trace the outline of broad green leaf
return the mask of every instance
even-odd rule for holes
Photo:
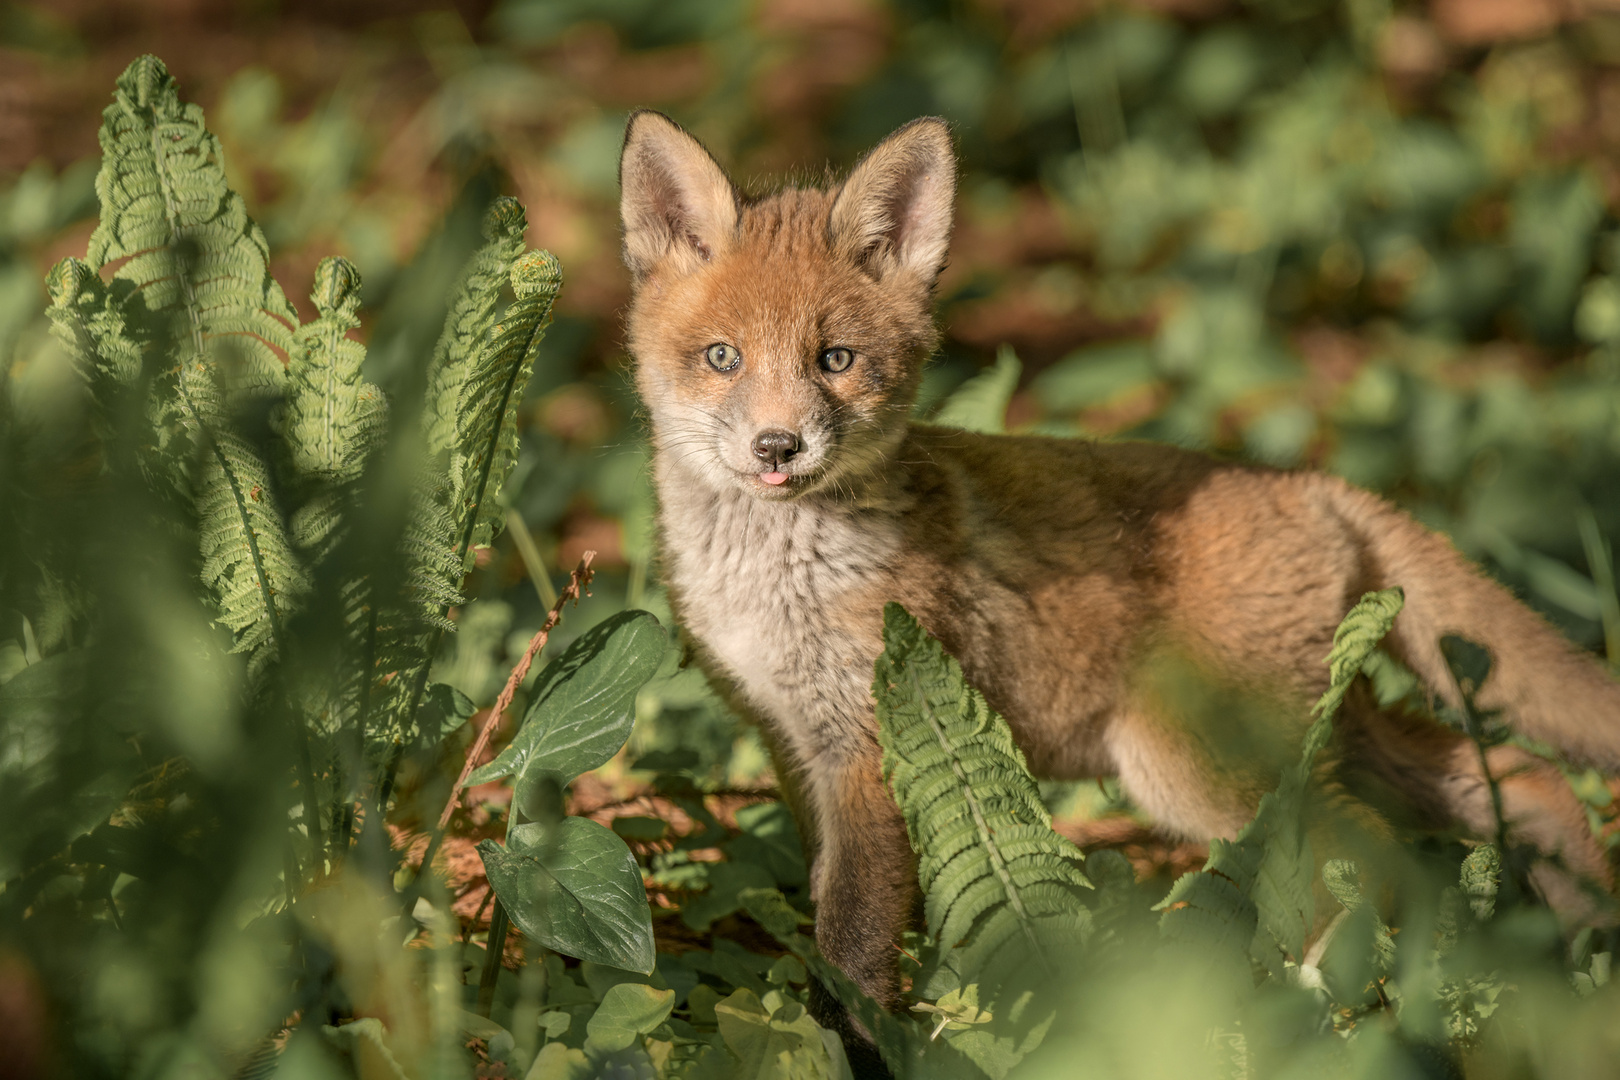
[[[590,1080],[594,1072],[590,1063],[583,1051],[568,1047],[559,1042],[552,1042],[540,1049],[523,1080]]]
[[[645,984],[633,983],[620,983],[607,990],[599,1007],[586,1024],[590,1044],[609,1054],[627,1048],[638,1036],[650,1033],[667,1019],[674,1005],[675,993],[671,990],[658,990]]]
[[[740,1066],[734,1073],[738,1080],[837,1080],[850,1074],[841,1053],[835,1057],[828,1052],[835,1047],[822,1039],[822,1030],[799,1003],[773,991],[760,998],[748,989],[740,989],[715,1006],[717,1024],[728,1049],[738,1058]]]
[[[418,715],[417,729],[421,738],[431,745],[435,745],[445,737],[461,727],[477,710],[475,703],[467,695],[446,683],[435,683],[428,688]]]
[[[807,871],[796,824],[786,804],[781,802],[767,802],[744,807],[737,811],[735,817],[742,834],[723,845],[732,861],[754,863],[768,870],[778,884],[786,886],[806,884]]]
[[[634,725],[636,695],[661,664],[665,649],[665,633],[655,617],[643,611],[625,611],[611,617],[585,633],[543,670],[534,689],[534,700],[515,739],[495,759],[472,774],[468,783],[479,784],[516,774],[519,793],[545,776],[562,785],[606,763],[625,743]]]
[[[770,889],[776,886],[776,880],[768,870],[751,862],[727,862],[711,863],[708,872],[709,889],[706,893],[688,900],[682,907],[682,920],[694,930],[707,930],[713,922],[737,911],[741,905],[739,897],[742,892],[753,889]]]
[[[515,826],[505,847],[487,839],[478,845],[491,884],[515,924],[529,937],[562,954],[645,974],[653,972],[655,960],[651,920],[640,868],[625,843],[606,828],[585,818],[567,817],[551,828],[533,823]]]

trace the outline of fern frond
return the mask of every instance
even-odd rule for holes
[[[406,586],[428,627],[448,628],[445,610],[461,601],[460,580],[471,567],[475,545],[488,542],[497,526],[498,495],[515,458],[516,416],[561,278],[556,262],[547,252],[533,252],[519,259],[526,222],[522,207],[513,198],[501,197],[484,219],[485,245],[469,260],[433,356],[422,420],[423,437],[431,459],[417,487],[403,542],[408,562]],[[496,326],[496,307],[503,288],[509,284],[518,296]]]
[[[1463,861],[1460,871],[1460,887],[1468,902],[1476,920],[1483,922],[1488,921],[1494,916],[1496,902],[1502,870],[1502,861],[1499,849],[1490,844],[1483,844],[1473,850]]]
[[[1330,720],[1342,703],[1355,677],[1372,656],[1404,606],[1404,591],[1398,587],[1365,594],[1336,629],[1332,648],[1326,660],[1330,673],[1330,687],[1312,710],[1319,716]],[[1323,733],[1331,729],[1322,725]],[[1307,736],[1307,753],[1311,744]],[[1321,725],[1313,725],[1313,733]]]
[[[1381,972],[1387,972],[1394,967],[1396,949],[1392,933],[1374,908],[1369,906],[1363,894],[1357,864],[1351,860],[1335,859],[1325,863],[1322,869],[1322,879],[1327,890],[1348,914],[1364,921],[1370,933],[1374,961]]]
[[[234,633],[234,651],[247,654],[251,678],[260,676],[279,655],[285,617],[308,587],[308,580],[283,525],[284,519],[273,497],[269,472],[261,455],[228,422],[224,399],[210,367],[195,360],[182,367],[178,381],[188,427],[197,435],[202,453],[193,487],[200,528],[201,577],[214,595],[218,621]]]
[[[452,476],[456,498],[452,507],[463,530],[460,548],[466,569],[470,569],[473,549],[488,544],[505,523],[499,492],[516,461],[518,450],[517,414],[561,283],[560,265],[548,251],[531,251],[512,265],[510,277],[515,299],[493,331],[491,339],[460,381],[457,409],[457,440]]]
[[[1088,887],[1079,850],[1050,828],[1050,817],[1005,722],[966,681],[959,664],[897,603],[885,607],[884,652],[876,663],[874,687],[884,772],[904,816],[918,860],[928,930],[945,949],[966,941],[959,969],[967,982],[1010,956],[1041,957],[1054,945],[1081,939],[1085,916],[1074,890]]]
[[[1016,389],[1022,369],[1018,357],[1010,346],[1002,345],[992,367],[969,378],[948,397],[931,422],[938,425],[972,431],[995,433],[1004,432],[1007,408]]]
[[[126,328],[121,305],[113,301],[109,291],[91,266],[80,260],[66,257],[55,265],[46,279],[51,303],[47,311],[52,324],[52,334],[66,346],[82,376],[90,386],[93,399],[102,411],[112,407],[111,397],[120,389],[134,385],[142,372],[143,350]]]
[[[1318,714],[1304,736],[1299,762],[1283,771],[1278,788],[1261,799],[1255,818],[1232,841],[1214,840],[1204,869],[1180,877],[1162,903],[1161,932],[1166,938],[1200,946],[1235,960],[1235,967],[1246,972],[1248,955],[1262,961],[1274,975],[1281,975],[1285,961],[1302,959],[1304,938],[1314,921],[1314,860],[1304,824],[1305,796],[1316,760],[1332,733],[1332,722],[1352,682],[1392,626],[1405,600],[1400,588],[1365,594],[1339,625],[1329,657],[1330,685],[1313,710]],[[1230,957],[1234,947],[1249,954]]]
[[[147,55],[133,62],[118,80],[114,103],[105,110],[100,135],[104,158],[96,181],[102,216],[89,244],[88,259],[92,271],[121,258],[110,291],[123,298],[123,319],[150,347],[163,349],[172,376],[154,382],[151,410],[162,446],[170,417],[195,443],[196,474],[187,477],[201,523],[202,578],[212,591],[220,622],[234,632],[236,650],[248,654],[250,670],[260,674],[280,651],[281,625],[308,584],[276,508],[270,470],[261,451],[241,436],[232,422],[232,399],[279,393],[297,318],[268,270],[268,252],[262,233],[247,215],[241,198],[227,187],[219,142],[204,126],[201,108],[180,101],[175,84],[160,60]]]
[[[219,142],[205,127],[200,106],[180,102],[175,82],[158,58],[146,55],[133,62],[117,81],[114,103],[105,110],[99,138],[104,157],[96,181],[102,216],[88,246],[87,261],[97,271],[113,260],[125,259],[113,279],[133,286],[131,303],[152,316],[154,328],[162,323],[183,361],[192,357],[220,358],[222,339],[230,341],[230,355],[241,370],[233,371],[232,389],[278,388],[284,377],[282,357],[289,352],[297,316],[268,270],[268,248],[261,231],[247,215],[242,198],[227,187]]]
[[[411,728],[440,634],[453,628],[446,613],[462,600],[460,583],[473,564],[475,547],[489,543],[502,523],[499,493],[517,457],[517,414],[561,281],[559,264],[549,252],[533,251],[513,260],[513,244],[520,246],[525,217],[517,201],[502,197],[485,219],[486,244],[470,261],[435,354],[423,419],[423,437],[434,455],[415,490],[403,541],[407,565],[405,588],[410,610],[389,612],[379,628],[378,671],[396,673],[389,685],[396,736]],[[496,324],[493,313],[502,286],[495,273],[503,266],[515,298]]]
[[[512,266],[523,253],[523,235],[528,225],[522,206],[514,198],[498,197],[485,216],[482,232],[485,242],[464,268],[429,365],[423,416],[423,432],[429,454],[447,453],[458,445],[461,426],[461,393],[467,370],[476,363],[495,323],[496,309],[503,290],[509,283]]]
[[[288,391],[278,424],[296,471],[325,484],[342,484],[358,479],[368,455],[378,447],[387,424],[387,403],[379,388],[362,380],[361,367],[367,354],[364,346],[346,335],[359,327],[360,274],[345,258],[327,257],[317,266],[311,298],[319,315],[295,334],[287,371]]]

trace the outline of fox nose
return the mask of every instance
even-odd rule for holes
[[[752,440],[752,451],[758,458],[774,466],[779,466],[790,459],[802,449],[798,435],[783,430],[774,429],[761,432]]]

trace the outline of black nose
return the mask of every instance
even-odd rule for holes
[[[775,466],[779,466],[787,461],[800,451],[801,445],[797,435],[781,430],[767,430],[760,433],[753,439],[752,446],[753,453],[762,460]]]

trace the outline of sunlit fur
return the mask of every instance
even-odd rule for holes
[[[1118,776],[1125,791],[1167,831],[1197,838],[1235,835],[1297,749],[1312,701],[1325,689],[1332,630],[1363,592],[1400,584],[1408,600],[1386,645],[1438,700],[1457,702],[1437,638],[1455,631],[1489,646],[1497,663],[1482,699],[1530,735],[1604,767],[1620,767],[1620,689],[1601,668],[1432,534],[1384,502],[1333,477],[1229,464],[1167,446],[972,434],[907,422],[922,363],[935,342],[930,295],[950,234],[954,163],[943,123],[915,121],[876,148],[842,185],[743,199],[703,148],[666,118],[646,112],[631,119],[623,161],[626,256],[637,286],[627,321],[638,383],[652,423],[663,569],[677,613],[710,677],[765,729],[812,849],[818,939],[826,953],[883,1002],[898,1001],[894,937],[911,916],[916,881],[905,831],[882,780],[870,688],[885,601],[900,600],[944,643],[1009,724],[1038,776]],[[1491,837],[1495,815],[1474,744],[1424,716],[1383,708],[1359,685],[1343,710],[1321,774],[1325,807],[1312,827],[1319,855],[1354,855],[1374,874],[1399,865],[1394,825]],[[1544,853],[1532,879],[1567,919],[1599,917],[1610,869],[1557,768],[1511,745],[1489,751],[1513,837]],[[797,433],[805,446],[774,485],[750,441],[771,428]],[[853,348],[856,362],[840,375],[819,370],[817,356],[832,345]],[[704,353],[716,341],[741,350],[736,371],[715,372]]]

